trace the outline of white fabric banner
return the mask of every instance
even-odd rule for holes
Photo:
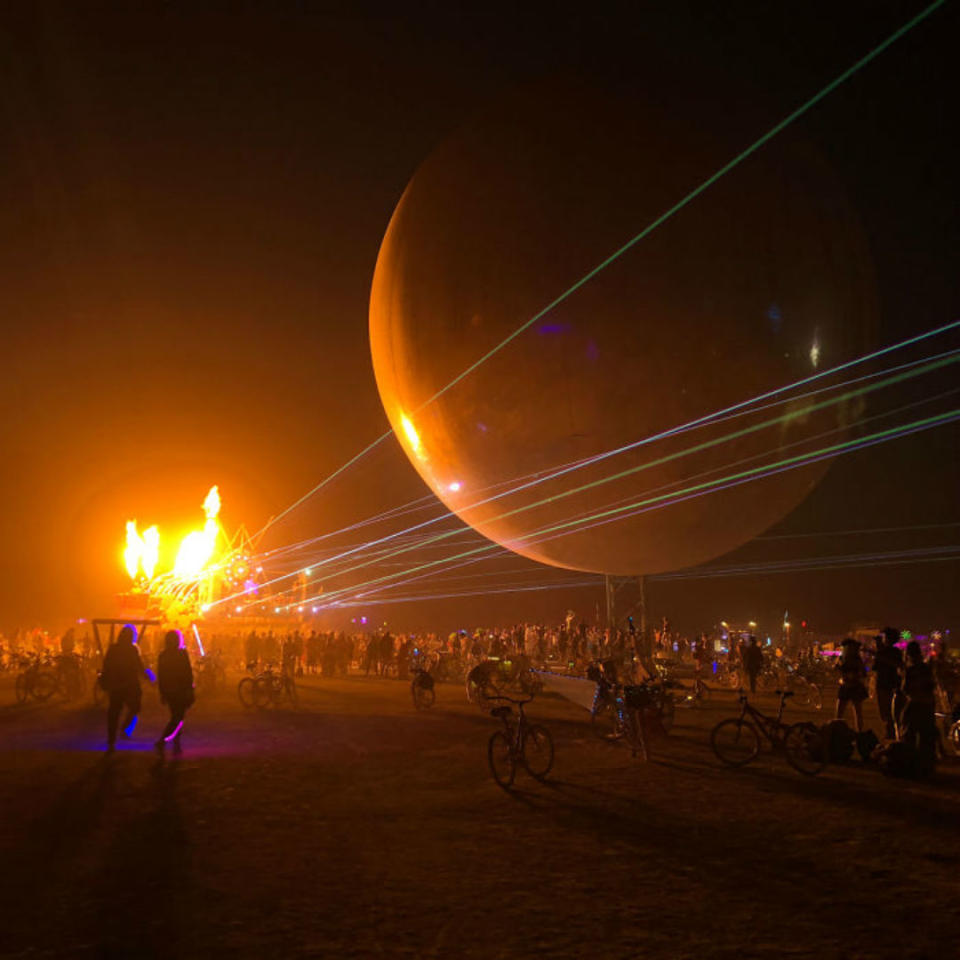
[[[546,689],[559,694],[574,703],[589,711],[592,707],[597,685],[594,681],[580,677],[572,677],[545,671],[539,670],[534,672],[542,681]]]

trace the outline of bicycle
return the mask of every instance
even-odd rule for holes
[[[766,716],[750,704],[742,688],[739,692],[740,716],[720,721],[711,731],[711,746],[718,759],[729,766],[738,767],[748,764],[759,755],[762,736],[775,752],[783,752],[789,764],[801,774],[812,776],[818,774],[827,763],[827,751],[823,736],[817,726],[810,722],[783,723],[782,718],[786,700],[794,694],[790,691],[775,690],[780,700],[776,718]]]
[[[677,705],[687,707],[693,707],[701,705],[709,701],[711,694],[711,690],[703,680],[698,676],[696,676],[691,686],[678,685],[677,691],[674,695],[674,700]]]
[[[295,680],[288,670],[283,670],[278,675],[272,664],[268,664],[260,674],[243,678],[238,685],[238,697],[245,708],[255,708],[263,709],[269,706],[279,706],[286,699],[295,707],[298,702]]]
[[[504,729],[493,732],[488,742],[488,763],[495,781],[504,789],[509,789],[514,781],[518,764],[523,765],[536,780],[544,780],[552,768],[554,760],[554,748],[552,738],[548,730],[540,725],[528,723],[523,706],[534,698],[530,697],[518,700],[498,694],[495,699],[509,701],[504,705],[491,709],[491,716],[502,720]],[[510,703],[518,707],[515,725],[513,721],[513,711]]]
[[[414,705],[417,710],[428,709],[434,704],[436,696],[434,679],[430,672],[417,664],[414,669],[411,684],[411,693]]]
[[[59,683],[56,672],[47,666],[38,658],[21,660],[21,670],[15,681],[15,695],[17,703],[24,704],[30,699],[40,702],[48,701],[58,691]]]
[[[595,732],[603,739],[610,741],[624,740],[630,748],[632,757],[640,756],[645,762],[650,758],[647,743],[647,716],[655,709],[650,689],[643,685],[624,685],[603,679],[598,685],[591,714],[591,721]]]

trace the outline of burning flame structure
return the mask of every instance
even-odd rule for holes
[[[246,531],[241,527],[237,534],[229,541],[221,526],[219,518],[221,502],[218,486],[213,485],[202,503],[206,521],[201,529],[191,531],[180,542],[172,570],[159,571],[160,531],[155,525],[139,533],[135,519],[126,523],[126,542],[123,552],[124,565],[133,583],[132,593],[145,597],[169,620],[193,620],[203,613],[213,598],[221,582],[231,582],[235,574],[246,573],[248,566],[246,554],[248,546]]]

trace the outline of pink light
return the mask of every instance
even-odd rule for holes
[[[174,731],[168,736],[164,738],[164,742],[169,742],[175,738],[179,733],[183,726],[183,721],[180,721]]]

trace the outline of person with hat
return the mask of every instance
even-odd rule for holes
[[[837,695],[836,716],[838,720],[844,719],[847,704],[852,703],[855,717],[855,726],[858,733],[863,731],[862,704],[868,694],[864,678],[866,672],[864,663],[860,655],[860,643],[851,637],[842,640],[842,652],[836,668],[840,675],[840,682]]]
[[[894,739],[896,735],[896,720],[899,713],[901,694],[901,676],[903,668],[903,656],[896,644],[900,636],[899,630],[887,627],[876,639],[876,646],[873,663],[873,670],[876,681],[876,699],[881,721],[884,725],[887,739]]]

